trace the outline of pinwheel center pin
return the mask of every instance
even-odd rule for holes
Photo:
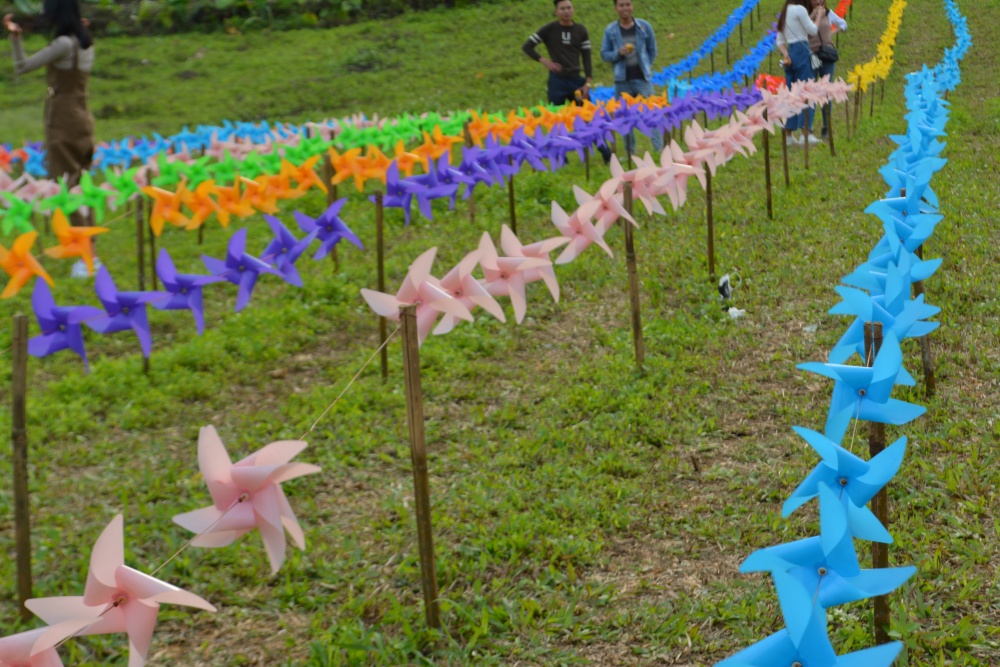
[[[66,329],[65,325],[61,324],[59,325],[58,326],[58,330],[63,331],[67,330]]]
[[[839,478],[839,482],[841,486],[846,486],[848,483],[848,479],[845,477]]]
[[[128,600],[127,596],[123,593],[119,593],[115,598],[112,604],[112,608],[116,608],[124,605]]]
[[[509,276],[505,273],[501,273],[500,276],[501,279],[507,279],[508,277]]]
[[[186,289],[188,288],[181,288],[180,293],[182,294],[186,294],[188,290]]]
[[[129,312],[129,308],[127,307],[123,307],[121,311],[122,314],[128,314]]]
[[[818,569],[818,573],[821,577],[826,575],[827,573],[827,568],[825,567],[819,567]]]
[[[802,663],[801,663],[797,661],[793,663],[792,663],[791,667],[803,667]]]
[[[859,396],[863,397],[866,395],[867,391],[864,389],[859,389]]]
[[[240,265],[238,269],[240,272],[244,272],[246,270],[245,267],[246,266]]]

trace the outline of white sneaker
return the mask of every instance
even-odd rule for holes
[[[71,272],[71,278],[84,279],[89,277],[89,271],[82,259],[79,259],[73,266]]]
[[[795,146],[804,146],[804,138],[800,135],[795,134],[791,135],[788,144]]]
[[[810,146],[815,145],[823,144],[824,143],[820,138],[813,134],[808,134],[808,142]]]

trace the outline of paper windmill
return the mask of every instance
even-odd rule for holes
[[[89,320],[103,316],[104,312],[98,308],[90,306],[57,306],[47,284],[42,281],[36,281],[32,299],[33,309],[42,333],[30,339],[28,343],[28,353],[36,357],[44,357],[59,351],[70,349],[82,358],[89,372],[89,364],[84,345],[81,324]]]
[[[45,249],[45,254],[55,258],[61,258],[80,257],[86,266],[89,274],[93,275],[93,237],[110,230],[104,227],[78,227],[70,226],[65,216],[61,210],[56,210],[52,219],[52,229],[61,245]]]
[[[320,239],[321,245],[313,257],[317,261],[324,258],[332,251],[333,247],[343,239],[348,240],[363,251],[364,247],[361,241],[340,217],[339,213],[346,201],[345,197],[332,203],[318,219],[313,219],[298,211],[293,212],[295,220],[302,231],[308,234],[307,238],[311,241],[315,238]]]
[[[824,434],[835,442],[841,442],[852,418],[897,425],[905,424],[925,413],[927,408],[888,397],[897,379],[903,384],[913,385],[913,379],[902,372],[902,355],[898,341],[893,333],[885,334],[880,351],[871,367],[852,366],[811,362],[798,365],[799,369],[816,373],[836,380]]]
[[[502,308],[477,279],[471,274],[479,262],[480,254],[478,250],[468,254],[450,271],[439,281],[439,286],[457,300],[471,312],[473,306],[479,306],[501,321],[507,322]],[[455,327],[460,318],[448,313],[444,313],[440,322],[434,330],[435,335],[447,334]]]
[[[529,259],[542,262],[535,267],[525,269],[524,276],[526,283],[530,283],[541,280],[545,283],[555,301],[559,301],[560,291],[553,265],[549,254],[566,243],[566,238],[556,237],[531,244],[523,245],[511,229],[504,223],[501,230],[501,248],[508,257]]]
[[[302,288],[303,283],[296,267],[295,263],[312,241],[314,236],[308,235],[300,240],[295,237],[279,219],[269,215],[264,215],[265,219],[272,230],[275,236],[262,252],[262,259],[271,262],[285,281],[290,284]]]
[[[604,203],[596,198],[584,203],[571,215],[567,214],[565,210],[554,200],[551,204],[551,218],[554,225],[569,243],[556,260],[556,264],[565,264],[575,259],[584,250],[592,244],[596,244],[610,256],[613,257],[613,253],[604,240],[602,235],[589,220],[594,216]]]
[[[36,645],[36,650],[45,650],[72,636],[81,635],[98,635],[125,632],[129,635],[129,667],[143,667],[147,658],[160,605],[165,603],[182,605],[215,612],[216,608],[200,597],[124,565],[123,517],[119,514],[110,522],[96,542],[91,554],[90,567],[83,597],[54,597],[30,599],[24,605],[52,626],[46,629]]]
[[[209,272],[226,280],[239,287],[235,311],[238,312],[248,305],[258,278],[262,274],[280,275],[278,271],[274,269],[266,262],[245,252],[247,229],[243,228],[235,233],[229,242],[225,261],[202,254],[202,260]]]
[[[527,272],[550,264],[549,260],[521,257],[501,257],[488,233],[484,232],[479,243],[480,262],[484,276],[483,285],[492,296],[507,296],[511,301],[515,315],[515,322],[521,323],[526,313],[526,296]]]
[[[793,492],[783,505],[782,516],[786,517],[813,498],[819,496],[821,484],[835,491],[846,517],[845,526],[855,538],[884,543],[892,543],[892,537],[867,506],[868,502],[883,488],[899,469],[905,454],[906,438],[902,437],[869,461],[864,461],[816,431],[796,426],[794,430],[820,455],[822,461]]]
[[[64,663],[60,659],[56,649],[51,647],[37,650],[36,645],[48,629],[44,627],[13,635],[8,637],[0,638],[0,667],[63,667]]]
[[[797,647],[786,630],[782,630],[747,648],[733,656],[717,664],[716,667],[771,667],[797,664],[812,667],[890,667],[904,645],[900,642],[895,642],[839,656],[835,654],[825,632],[816,633]]]
[[[200,429],[198,449],[199,466],[213,500],[212,506],[173,517],[174,523],[199,535],[191,542],[195,546],[213,548],[227,546],[246,533],[256,529],[260,531],[274,575],[280,569],[286,550],[286,529],[300,549],[305,550],[304,534],[280,485],[284,482],[321,471],[318,466],[290,461],[308,445],[303,441],[276,441],[234,464],[213,425]]]
[[[16,295],[24,285],[34,276],[38,276],[51,285],[53,281],[37,260],[31,253],[31,249],[37,236],[37,232],[31,232],[19,235],[9,251],[0,244],[0,267],[10,276],[10,280],[0,295],[0,300]]]
[[[95,280],[95,291],[105,310],[105,314],[85,321],[88,326],[99,333],[106,334],[132,329],[136,334],[145,357],[149,356],[151,349],[151,335],[145,306],[159,296],[154,292],[119,292],[111,276],[106,267],[100,267]]]
[[[203,335],[204,327],[204,320],[202,288],[206,285],[224,280],[218,276],[191,275],[178,273],[172,260],[166,249],[161,249],[156,265],[156,271],[166,291],[165,298],[157,298],[149,303],[159,310],[190,310],[196,323],[199,335]]]

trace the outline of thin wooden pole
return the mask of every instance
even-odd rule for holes
[[[730,43],[729,38],[727,35],[726,42],[726,59],[727,65],[730,64]]]
[[[517,233],[516,212],[515,201],[514,178],[514,174],[511,174],[508,179],[508,194],[509,214],[511,230],[516,236]],[[510,164],[513,165],[513,159],[511,156],[510,160]]]
[[[936,393],[936,380],[934,360],[930,345],[929,336],[925,334],[918,339],[921,352],[921,356],[924,373],[925,385],[925,396],[930,397]],[[924,284],[922,280],[913,282],[913,294],[915,299],[921,295],[925,294]],[[922,261],[923,257],[923,244],[916,249],[915,253]]]
[[[626,250],[626,259],[629,288],[633,337],[635,356],[637,367],[642,371],[644,363],[644,348],[638,275],[633,233],[633,224],[627,220],[622,219]],[[633,210],[633,184],[629,182],[625,184],[624,197],[624,207],[631,215]]]
[[[809,154],[810,122],[811,107],[807,107],[803,112],[803,129],[804,167],[807,172],[809,169]]]
[[[23,605],[32,597],[31,547],[30,534],[30,510],[28,476],[28,450],[26,409],[28,338],[28,317],[19,313],[13,319],[12,372],[12,450],[15,527],[15,543],[17,567],[17,587],[21,620],[28,621],[33,614]]]
[[[469,122],[465,121],[463,125],[463,129],[464,145],[466,149],[471,149],[474,144],[471,134]],[[474,191],[470,191],[468,201],[468,207],[469,223],[475,223],[475,196]]]
[[[834,143],[833,112],[833,104],[831,100],[827,105],[824,105],[824,110],[826,113],[826,121],[825,125],[827,129],[829,146],[831,157],[836,157],[835,142]]]
[[[845,138],[850,141],[851,133],[850,109],[850,97],[845,101]]]
[[[384,212],[383,193],[375,192],[376,216],[376,239],[377,261],[377,286],[379,292],[385,292],[384,252]],[[385,317],[379,317],[379,338],[381,346],[380,358],[381,364],[381,375],[384,383],[388,378],[388,355],[387,348],[384,344],[387,338],[387,323]]]
[[[743,44],[743,24],[742,19],[739,24],[739,40],[741,47]]]
[[[204,222],[198,226],[198,246],[203,245],[204,231]]]
[[[781,133],[782,137],[782,150],[783,160],[784,178],[786,187],[790,187],[788,160],[787,143],[788,134],[783,128]]]
[[[771,161],[770,138],[770,134],[767,130],[763,131],[765,175],[766,198],[768,218],[773,220],[772,188],[771,175]],[[767,118],[765,110],[765,119]]]
[[[706,193],[706,211],[707,233],[707,242],[708,264],[710,279],[714,282],[716,278],[715,265],[714,238],[713,195],[712,194],[712,176],[711,169],[705,169],[706,183],[705,191]]]
[[[145,291],[145,268],[144,264],[145,254],[145,245],[144,236],[145,228],[144,205],[144,200],[140,195],[135,201],[136,242],[138,273],[138,287],[139,291]]]
[[[890,640],[888,633],[890,621],[890,612],[886,594],[874,597],[874,612],[873,619],[875,644],[887,644]],[[881,322],[866,322],[864,326],[866,365],[870,367],[874,365],[883,340],[882,327]],[[885,425],[881,423],[869,422],[869,455],[873,458],[886,448],[886,438]],[[888,498],[884,486],[871,500],[871,510],[882,525],[888,527],[889,521]],[[888,546],[878,542],[872,542],[872,566],[877,569],[888,568]]]
[[[325,152],[323,159],[323,177],[327,187],[326,198],[327,207],[331,206],[336,200],[337,192],[336,187],[332,184],[333,176],[333,169],[330,157],[329,152]],[[335,272],[339,272],[339,257],[337,248],[337,244],[333,244],[330,254],[331,259],[334,264]]]
[[[875,92],[874,85],[870,96],[870,118],[873,117],[874,109],[875,96]]]
[[[859,87],[855,95],[855,103],[853,123],[854,131],[856,137],[859,120],[859,116],[861,105],[862,98],[864,93],[859,84]]]
[[[752,33],[754,29],[754,14],[752,10],[749,14],[749,21],[750,23],[749,28],[751,32]]]
[[[155,267],[156,259],[156,237],[150,228],[149,240],[150,262],[151,269]],[[151,270],[151,284],[154,291],[158,289],[158,284],[155,270]]]
[[[713,74],[715,73],[714,56],[714,47],[710,53],[710,65],[711,73]]]
[[[441,627],[438,588],[433,541],[426,446],[425,442],[423,401],[420,372],[418,332],[416,318],[416,304],[400,307],[402,325],[404,366],[408,420],[414,480],[414,494],[422,584],[426,622],[429,627],[437,629]]]
[[[885,80],[886,79],[882,79],[880,82],[880,98],[879,102],[882,103],[884,102]]]
[[[590,181],[591,168],[590,161],[592,151],[592,147],[588,146],[585,151],[585,169],[586,179],[589,184]]]

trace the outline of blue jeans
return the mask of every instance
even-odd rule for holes
[[[651,82],[644,79],[639,80],[617,81],[614,84],[616,96],[621,99],[623,93],[636,97],[638,96],[649,97],[653,95],[653,86]],[[650,136],[654,152],[658,154],[663,150],[663,138],[661,134],[657,132],[653,132]],[[625,138],[627,151],[631,154],[634,154],[634,130]],[[627,170],[632,166],[626,166]]]
[[[788,44],[788,50],[791,66],[785,68],[786,79],[789,89],[794,82],[811,80],[815,77],[811,64],[811,52],[808,46],[808,42],[801,41]],[[811,130],[814,115],[812,109],[806,109],[801,113],[787,120],[785,126],[786,130],[801,130],[807,121]]]
[[[827,75],[832,82],[833,78],[835,66],[834,62],[821,62],[821,67],[815,71],[815,77],[817,80]],[[822,122],[824,133],[827,133],[830,123],[830,118],[832,111],[832,101],[822,107]]]

